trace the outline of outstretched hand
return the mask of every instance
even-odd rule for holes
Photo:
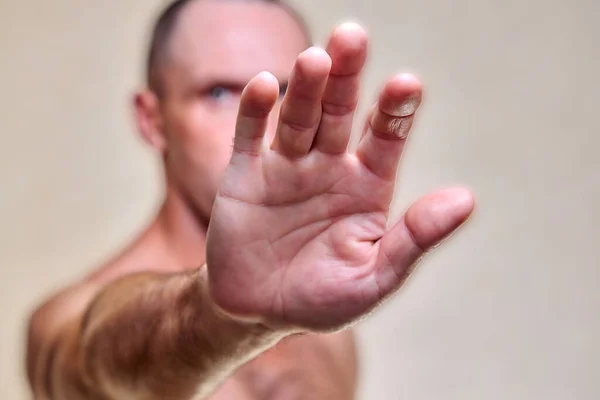
[[[360,318],[401,286],[413,266],[425,252],[453,232],[468,218],[474,206],[472,195],[466,189],[454,188],[431,194],[417,201],[390,230],[386,226],[396,179],[396,169],[422,95],[421,84],[413,75],[403,74],[392,77],[384,86],[377,102],[370,112],[363,136],[355,153],[348,153],[347,149],[358,99],[361,72],[366,59],[367,39],[365,32],[356,24],[343,24],[334,31],[325,50],[313,47],[298,56],[281,109],[276,136],[272,143],[266,143],[265,134],[268,118],[278,99],[278,82],[271,74],[263,72],[251,80],[242,94],[238,117],[233,154],[214,205],[208,233],[207,258],[211,292],[215,302],[225,310],[235,315],[260,318],[280,325],[316,331],[338,329]]]

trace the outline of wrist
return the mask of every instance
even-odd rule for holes
[[[231,327],[233,331],[243,332],[253,338],[254,341],[263,342],[269,347],[284,338],[298,332],[298,330],[286,324],[266,318],[257,314],[244,314],[237,312],[227,305],[227,293],[215,293],[214,288],[210,281],[208,264],[200,268],[199,278],[201,290],[205,297],[204,303],[208,306],[215,319]]]

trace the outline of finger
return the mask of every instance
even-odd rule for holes
[[[421,101],[422,91],[421,84],[414,76],[407,74],[400,74],[388,81],[382,91],[375,109],[368,123],[368,130],[360,142],[356,154],[365,167],[381,178],[387,180],[394,180],[399,160],[407,137],[413,122],[414,115]]]
[[[299,55],[291,75],[287,92],[282,103],[277,131],[272,147],[276,151],[290,158],[299,158],[305,156],[312,146],[314,137],[320,123],[322,107],[321,102],[331,65],[331,60],[325,50],[315,47],[311,47]]]
[[[351,133],[354,115],[359,100],[360,79],[367,55],[367,34],[360,26],[354,23],[344,23],[334,30],[326,49],[332,60],[332,66],[322,100],[322,107],[323,113],[315,141],[314,148],[320,151],[331,154],[338,154],[346,151]]]
[[[262,72],[249,81],[242,92],[236,125],[236,130],[234,142],[234,153],[256,156],[260,154],[263,147],[263,140],[267,125],[269,115],[273,108],[278,98],[279,90],[279,85],[277,79],[271,74],[267,72]]]
[[[380,240],[378,257],[375,277],[383,297],[391,293],[401,285],[412,271],[414,266],[425,252],[438,244],[454,232],[468,219],[474,208],[474,198],[469,190],[462,188],[450,188],[424,197],[412,205],[401,220]]]

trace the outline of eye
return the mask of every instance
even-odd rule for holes
[[[232,97],[233,94],[231,89],[221,86],[214,86],[208,93],[208,94],[212,100],[219,101],[224,101]]]
[[[285,94],[286,93],[288,88],[288,84],[287,83],[285,84],[280,85],[279,94],[280,97],[283,98]]]

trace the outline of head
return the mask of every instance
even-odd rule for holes
[[[297,55],[311,44],[305,24],[293,10],[278,1],[260,0],[178,0],[165,10],[158,19],[152,38],[147,68],[147,88],[136,95],[135,102],[137,123],[143,138],[162,155],[169,190],[176,190],[200,217],[208,219],[221,177],[230,159],[240,95],[247,82],[259,72],[267,70],[278,78],[283,93]],[[277,106],[266,134],[270,141],[274,135],[278,111]]]

